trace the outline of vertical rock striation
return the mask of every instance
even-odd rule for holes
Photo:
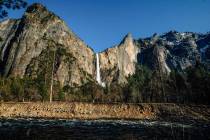
[[[131,75],[135,73],[136,67],[135,69],[136,64],[144,65],[148,67],[152,70],[158,69],[165,73],[169,74],[173,70],[177,70],[182,71],[187,68],[195,65],[196,61],[199,61],[205,65],[210,69],[210,34],[200,34],[189,32],[180,33],[175,31],[171,31],[160,36],[155,33],[152,37],[136,40],[134,40],[130,34],[126,35],[120,44],[102,51],[95,56],[94,51],[90,48],[68,28],[64,21],[53,13],[49,11],[43,6],[39,4],[30,5],[21,19],[14,20],[12,19],[6,20],[0,23],[0,73],[4,76],[17,76],[21,77],[28,76],[32,78],[42,78],[46,79],[52,76],[54,80],[62,86],[68,85],[72,87],[77,87],[89,82],[97,82],[103,86],[104,82],[108,85],[113,83],[122,84],[127,83],[127,78]]]
[[[50,57],[46,52],[50,50],[56,52],[55,66],[56,68],[53,72],[54,80],[59,81],[61,85],[70,85],[75,86],[80,85],[92,79],[91,75],[92,76],[95,68],[94,63],[94,51],[90,48],[72,32],[60,18],[53,13],[49,11],[43,6],[39,4],[34,4],[28,7],[23,17],[19,20],[10,20],[0,23],[0,35],[3,36],[3,43],[1,43],[0,50],[2,75],[7,76],[18,76],[22,77],[26,75],[37,77],[40,73],[42,65],[46,58]]]
[[[134,41],[130,33],[127,35],[126,35],[122,42],[118,45],[112,48],[110,48],[100,53],[100,62],[102,77],[102,79],[108,83],[109,84],[113,82],[118,82],[116,83],[122,84],[127,82],[127,77],[135,73],[135,65],[137,61],[137,55],[139,51],[138,47],[134,44]]]

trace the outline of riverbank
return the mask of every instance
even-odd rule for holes
[[[182,121],[186,120],[195,121],[210,122],[210,106],[202,105],[191,105],[171,104],[157,103],[127,104],[105,104],[74,102],[55,102],[51,103],[47,102],[41,103],[43,102],[37,102],[23,103],[17,102],[19,103],[0,103],[0,118],[34,118],[57,119],[75,119],[88,120],[93,119],[91,120],[102,119],[115,119],[138,120],[146,119],[151,120],[157,120],[178,121]]]

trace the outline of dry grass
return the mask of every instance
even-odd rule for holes
[[[0,103],[0,117],[9,118],[29,117],[38,118],[50,118],[61,119],[59,118],[68,119],[138,119],[149,119],[153,120],[157,119],[172,120],[179,120],[188,119],[204,121],[210,121],[210,107],[203,105],[188,105],[166,104],[155,103],[149,104],[144,103],[140,104],[119,104],[121,103],[107,104],[103,103],[97,104],[92,103],[74,102],[55,102],[51,103],[47,102],[36,102],[24,103],[16,102],[18,103],[11,102],[6,103]]]

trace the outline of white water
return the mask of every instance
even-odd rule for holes
[[[207,56],[205,56],[206,51],[209,46],[206,46],[200,49],[202,59],[203,59]]]
[[[100,70],[99,57],[97,52],[96,54],[96,79],[99,84],[101,84],[101,81]]]
[[[100,62],[98,53],[96,53],[96,79],[99,85],[103,86],[104,88],[105,86],[105,82],[104,84],[101,80],[100,69],[100,64],[99,60]]]
[[[171,71],[171,70],[166,63],[164,65],[166,70],[167,70],[168,73],[172,72]]]

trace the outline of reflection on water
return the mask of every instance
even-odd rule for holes
[[[26,139],[33,140],[63,140],[61,139],[68,140],[80,139],[91,140],[111,140],[115,139],[130,140],[145,140],[150,139],[154,140],[158,139],[162,140],[169,139],[176,140],[178,139],[183,140],[183,139],[187,140],[194,139],[192,140],[210,139],[210,125],[205,124],[187,124],[163,122],[153,121],[120,121],[112,120],[114,121],[101,120],[89,121],[67,120],[52,120],[30,119],[2,119],[0,122],[0,140],[13,140],[17,139],[26,140]]]

